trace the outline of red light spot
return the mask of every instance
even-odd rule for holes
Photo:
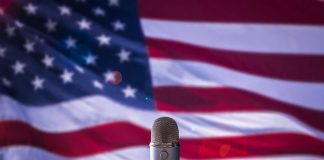
[[[114,78],[108,80],[108,82],[112,83],[110,84],[119,85],[117,84],[121,83],[122,79],[122,74],[118,71],[112,71],[111,74],[112,74]]]
[[[219,154],[221,157],[225,157],[229,152],[231,148],[231,146],[227,144],[223,144],[219,149]]]
[[[201,155],[203,157],[214,157],[225,158],[229,154],[231,149],[231,145],[224,143],[221,142],[219,143],[218,144],[207,140],[205,140],[201,142],[198,150],[199,155]]]

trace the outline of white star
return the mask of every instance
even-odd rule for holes
[[[5,56],[6,48],[0,47],[0,58],[4,58]]]
[[[55,22],[50,19],[49,18],[45,25],[46,28],[48,32],[52,32],[56,31],[57,22]]]
[[[15,20],[15,25],[19,28],[23,28],[24,26],[24,25],[21,21],[17,20]]]
[[[93,9],[94,14],[97,16],[105,16],[106,12],[105,14],[105,10],[101,9],[103,8],[97,7]]]
[[[104,86],[103,85],[103,84],[96,80],[93,80],[93,85],[94,87],[99,89],[102,90]]]
[[[83,20],[78,21],[78,23],[80,30],[89,30],[91,25],[91,23],[85,19],[81,19]]]
[[[112,82],[116,81],[115,73],[114,75],[113,72],[109,70],[105,73],[104,72],[105,81],[108,82]]]
[[[120,52],[120,54],[119,52],[117,56],[120,58],[120,62],[123,62],[121,63],[125,62],[130,61],[130,58],[131,52],[128,51],[124,49],[123,48]]]
[[[60,77],[62,78],[64,84],[69,83],[71,83],[73,81],[73,77],[74,73],[73,72],[69,72],[69,71],[65,69],[63,73],[63,75],[62,73]]]
[[[17,29],[13,26],[7,25],[5,32],[7,33],[8,37],[13,37],[15,34],[15,29]]]
[[[124,31],[125,29],[125,24],[118,20],[112,23],[113,26],[115,31]]]
[[[81,67],[77,65],[76,64],[75,68],[79,73],[83,74],[84,73],[84,69]]]
[[[135,93],[138,91],[134,88],[133,88],[129,85],[121,91],[124,93],[124,97],[127,98],[135,98],[136,97]]]
[[[109,0],[109,6],[119,6],[119,0]]]
[[[20,62],[21,61],[16,61],[16,62],[12,67],[12,69],[14,70],[14,74],[16,75],[25,73],[24,72],[24,69],[26,65],[25,64]]]
[[[67,16],[71,15],[71,9],[68,7],[64,5],[61,6],[57,8],[59,9],[61,15],[67,15]]]
[[[34,38],[34,40],[38,41],[36,42],[44,43],[46,41],[44,39],[37,35],[35,35]]]
[[[32,4],[33,3],[28,3],[28,5],[23,8],[26,10],[26,11],[28,15],[35,15],[38,8],[36,8],[38,7]]]
[[[7,87],[11,87],[12,83],[12,82],[5,78],[2,78],[2,81],[3,85]]]
[[[42,62],[45,66],[47,68],[53,67],[53,64],[54,58],[50,56],[46,55],[45,56],[42,61]]]
[[[99,43],[100,46],[105,45],[109,45],[111,40],[111,38],[103,34],[99,35],[101,36],[97,36],[97,41],[98,39]]]
[[[29,41],[27,40],[25,44],[24,43],[24,47],[27,53],[35,52],[34,51],[35,42]]]
[[[48,32],[52,32],[56,31],[57,22],[55,22],[50,19],[48,19],[48,20],[45,24],[45,26]]]
[[[96,63],[97,56],[92,55],[88,55],[85,59],[86,60],[86,64],[91,65],[95,65]]]
[[[67,48],[75,48],[76,44],[76,40],[74,38],[70,37],[68,37],[65,41]]]
[[[4,15],[4,10],[1,6],[0,8],[0,16],[3,15]]]
[[[45,81],[45,80],[41,78],[40,79],[37,75],[34,80],[31,82],[34,87],[35,92],[36,91],[40,89],[43,89],[43,85]]]

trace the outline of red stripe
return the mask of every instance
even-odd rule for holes
[[[182,151],[180,155],[186,158],[201,159],[216,158],[233,158],[246,157],[275,155],[298,154],[304,154],[324,155],[324,142],[311,137],[306,136],[297,134],[281,133],[276,134],[270,134],[249,136],[239,137],[217,138],[202,139],[192,140],[183,140],[181,143]]]
[[[60,133],[46,133],[35,129],[28,125],[24,123],[13,121],[4,121],[0,123],[0,146],[25,145],[38,147],[63,156],[72,157],[84,156],[113,150],[129,146],[149,144],[150,138],[150,133],[146,130],[132,124],[125,122],[121,122],[97,126],[89,128],[74,132]]]
[[[147,38],[149,53],[151,57],[162,58],[168,58],[184,60],[188,60],[199,61],[218,65],[240,71],[252,74],[282,79],[300,81],[324,82],[324,56],[316,55],[283,55],[273,54],[251,53],[232,51],[211,49],[194,46],[177,42]]]
[[[88,156],[93,154],[112,151],[113,150],[136,145],[149,145],[150,132],[144,129],[125,122],[102,125],[74,132],[64,133],[45,133],[34,129],[23,123],[15,121],[4,121],[0,123],[0,147],[18,145],[25,145],[38,147],[63,156],[72,157]],[[271,134],[236,137],[211,138],[199,139],[181,139],[181,156],[185,158],[201,158],[242,157],[288,154],[307,154],[324,155],[324,141],[304,135],[284,133],[277,134]]]
[[[3,9],[4,14],[6,14],[6,11],[11,4],[12,2],[12,0],[1,0],[0,3],[0,8]],[[1,19],[1,14],[0,17]]]
[[[241,90],[230,88],[204,88],[182,87],[158,87],[154,89],[154,93],[157,107],[159,111],[178,112],[235,112],[239,111],[241,112],[245,111],[249,112],[268,111],[273,111],[282,112],[293,116],[297,118],[307,124],[316,128],[324,131],[324,112],[307,109],[278,101],[256,94]]]
[[[157,0],[151,1],[143,0],[139,0],[139,5],[140,15],[145,18],[192,21],[208,21],[231,22],[244,22],[285,23],[321,24],[324,24],[324,2],[320,2],[319,0],[261,0],[216,0]]]

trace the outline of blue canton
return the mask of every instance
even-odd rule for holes
[[[87,0],[73,0],[39,1],[13,0],[5,9],[4,15],[0,15],[0,92],[13,98],[22,103],[35,107],[45,105],[54,104],[69,100],[96,95],[101,95],[128,106],[144,109],[154,109],[154,103],[152,97],[152,84],[149,69],[147,53],[143,34],[140,27],[136,1],[130,0]],[[122,79],[120,83],[114,81],[118,81]]]

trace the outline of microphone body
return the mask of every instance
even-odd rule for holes
[[[176,123],[172,118],[166,117],[163,117],[156,119],[153,125],[151,133],[150,154],[150,160],[179,160],[180,150],[179,138],[179,134],[178,127]]]
[[[179,146],[169,147],[158,147],[150,146],[150,160],[179,160],[179,153],[180,151]]]

